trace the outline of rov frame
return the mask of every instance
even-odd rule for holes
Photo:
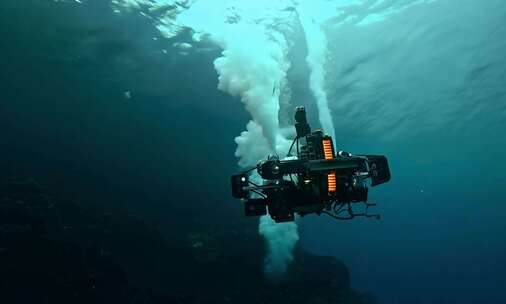
[[[295,126],[297,134],[290,147],[286,159],[280,160],[278,156],[272,155],[260,162],[256,166],[231,177],[232,191],[233,197],[243,200],[246,216],[260,216],[269,213],[275,222],[293,221],[296,213],[301,216],[312,213],[319,214],[326,214],[338,220],[349,220],[357,217],[380,218],[380,214],[369,214],[369,207],[377,205],[368,201],[368,183],[373,187],[387,182],[391,179],[387,158],[381,155],[354,155],[342,151],[335,153],[332,138],[319,130],[312,132],[307,122],[305,108],[297,107],[295,117]],[[253,182],[250,175],[255,169],[262,182]],[[352,206],[358,203],[363,205],[362,211],[357,212]],[[296,159],[291,153],[295,147]]]

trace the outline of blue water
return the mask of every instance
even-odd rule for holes
[[[383,153],[389,156],[393,177],[390,183],[373,191],[373,200],[379,202],[384,217],[381,222],[359,221],[351,223],[325,223],[311,219],[305,224],[303,241],[307,247],[319,252],[340,256],[351,266],[354,283],[376,292],[387,303],[500,303],[505,301],[502,291],[506,285],[506,230],[504,197],[502,193],[505,183],[506,119],[506,61],[503,55],[506,49],[505,5],[497,1],[441,1],[424,8],[410,11],[387,22],[365,29],[348,28],[335,32],[335,104],[334,117],[342,136],[339,141],[347,150]]]
[[[300,242],[308,251],[337,257],[349,267],[353,287],[374,294],[381,303],[506,303],[506,202],[503,193],[506,182],[506,24],[506,2],[497,0],[365,1],[347,6],[327,29],[328,45],[325,88],[335,128],[337,146],[350,152],[388,155],[393,180],[369,192],[382,217],[381,221],[359,219],[348,222],[337,222],[325,217],[310,216],[299,220]],[[28,1],[22,5],[12,0],[0,5],[0,14],[7,16],[1,21],[0,32],[5,39],[0,43],[1,66],[0,135],[5,144],[1,164],[4,172],[34,176],[73,195],[96,199],[129,208],[158,223],[168,234],[177,236],[177,228],[165,219],[175,211],[192,215],[197,206],[202,209],[194,222],[226,222],[242,215],[240,205],[229,197],[228,176],[237,169],[234,138],[245,128],[250,116],[238,100],[216,89],[218,81],[212,62],[221,54],[218,45],[204,41],[183,50],[173,43],[191,42],[190,33],[184,31],[171,38],[164,37],[154,25],[156,20],[140,15],[138,10],[116,14],[110,3],[80,2],[70,1]],[[295,104],[306,104],[313,125],[318,125],[315,101],[308,84],[309,71],[304,60],[307,52],[304,36],[298,31],[293,37],[294,45],[288,55],[292,64],[287,76],[291,85],[292,99],[282,115],[287,116]],[[348,15],[357,18],[348,23],[341,23]],[[383,19],[373,23],[378,13]],[[199,192],[190,186],[199,184]]]

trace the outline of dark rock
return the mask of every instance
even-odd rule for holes
[[[285,278],[275,284],[267,282],[262,271],[265,248],[253,222],[239,224],[235,227],[199,227],[180,240],[164,239],[160,232],[136,217],[113,211],[85,210],[75,203],[56,200],[34,181],[22,182],[12,180],[1,186],[0,198],[0,303],[276,303],[373,303],[373,298],[350,289],[349,275],[346,266],[334,258],[315,256],[300,249],[296,251],[295,262],[291,264]]]

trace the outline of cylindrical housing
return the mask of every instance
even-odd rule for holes
[[[297,137],[303,137],[307,135],[311,132],[311,128],[307,122],[305,107],[299,106],[296,108],[295,117],[295,126],[297,134]]]

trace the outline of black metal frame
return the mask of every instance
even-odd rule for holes
[[[305,119],[305,109],[298,107],[296,114],[296,125],[297,135],[290,146],[286,157],[291,157],[293,148],[296,147],[297,159],[280,160],[278,156],[269,156],[267,160],[259,162],[257,166],[244,171],[237,175],[232,176],[232,183],[233,197],[244,200],[246,215],[253,216],[267,214],[266,208],[275,221],[279,222],[293,220],[295,214],[303,215],[312,213],[328,215],[337,220],[348,220],[358,217],[375,218],[380,220],[380,214],[369,214],[369,208],[377,205],[367,202],[368,191],[367,182],[370,178],[372,187],[390,181],[390,173],[386,157],[378,155],[353,155],[349,153],[335,153],[332,146],[333,159],[324,159],[321,145],[323,139],[333,140],[319,131],[311,132],[310,128]],[[327,186],[327,176],[328,172],[334,172],[336,177],[337,192],[329,193]],[[255,169],[267,184],[260,185],[250,181],[248,174]],[[363,204],[366,208],[361,212],[354,211],[354,204]],[[300,147],[300,141],[305,138],[305,146]],[[298,178],[294,182],[294,175]],[[303,202],[307,198],[309,203]],[[284,179],[289,176],[289,180]]]

